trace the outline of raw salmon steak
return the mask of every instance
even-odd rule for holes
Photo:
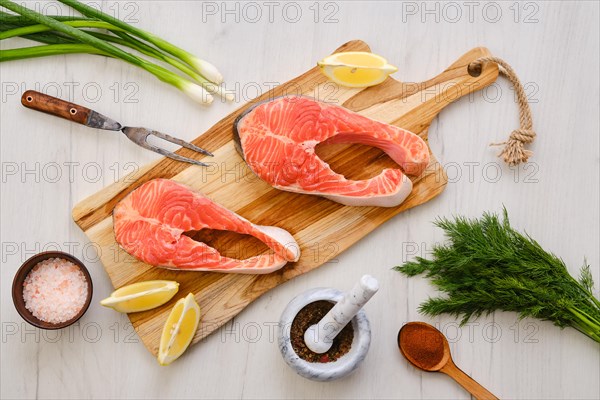
[[[275,188],[292,192],[318,195],[346,205],[392,207],[401,204],[412,191],[412,182],[405,174],[418,176],[426,169],[430,159],[428,146],[420,137],[406,130],[367,118],[339,106],[316,101],[307,97],[295,96],[278,98],[258,104],[240,116],[235,122],[234,135],[237,149],[254,173]],[[384,169],[378,176],[364,180],[350,180],[332,170],[329,166],[315,154],[315,146],[324,141],[331,143],[358,143],[379,148],[388,154],[402,169]]]
[[[113,212],[114,231],[117,243],[127,252],[145,263],[170,269],[235,273],[261,274],[270,273],[283,267],[288,261],[297,261],[300,254],[298,245],[290,233],[278,227],[256,225],[237,214],[215,203],[200,193],[187,186],[168,179],[154,179],[142,185],[117,204]],[[198,231],[205,228],[229,231],[251,235],[266,244],[273,252],[240,260],[223,256],[215,249],[202,242],[195,241],[183,233],[189,231]]]

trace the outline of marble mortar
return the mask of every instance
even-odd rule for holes
[[[349,352],[333,362],[323,363],[313,363],[304,360],[297,355],[292,346],[290,338],[291,325],[298,312],[308,304],[322,300],[336,303],[342,300],[344,293],[332,288],[315,288],[296,296],[287,306],[283,312],[279,324],[278,343],[281,354],[285,362],[300,375],[308,379],[319,381],[332,381],[343,377],[356,370],[366,356],[370,346],[371,338],[370,325],[365,312],[361,309],[351,322],[353,326],[354,336]]]

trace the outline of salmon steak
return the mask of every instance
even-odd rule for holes
[[[339,203],[352,206],[372,206],[393,207],[401,204],[412,191],[412,182],[405,174],[419,176],[429,164],[430,157],[429,148],[423,139],[409,131],[368,118],[339,106],[321,102],[302,96],[278,97],[278,98],[255,105],[236,119],[234,129],[234,139],[238,151],[255,174],[275,188],[291,192],[318,195]],[[316,145],[326,141],[330,143],[357,143],[379,148],[401,167],[397,169],[384,169],[378,176],[363,180],[350,180],[332,170],[315,152]]]
[[[148,264],[171,269],[191,271],[207,271],[231,273],[264,274],[278,270],[288,262],[298,260],[300,255],[299,247],[291,234],[285,230],[277,227],[256,225],[239,215],[217,204],[199,192],[187,186],[168,179],[154,179],[143,184],[118,203],[113,212],[114,233],[117,242],[127,253]],[[198,231],[205,228],[219,230],[230,231],[253,236],[268,246],[273,251],[245,259],[236,259],[223,256],[215,249],[184,234],[189,231]]]

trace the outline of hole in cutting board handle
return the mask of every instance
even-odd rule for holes
[[[468,72],[470,76],[474,77],[478,77],[481,75],[483,67],[482,68],[482,64],[473,65],[471,62],[467,67]]]

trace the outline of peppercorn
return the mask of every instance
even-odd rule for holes
[[[333,340],[331,348],[326,353],[320,354],[311,351],[306,345],[304,341],[304,335],[307,329],[311,326],[318,323],[327,313],[335,305],[331,302],[322,300],[308,304],[299,311],[292,323],[290,334],[290,339],[293,349],[299,357],[308,362],[323,363],[334,362],[350,351],[351,346],[354,336],[354,331],[352,323],[348,323]]]

